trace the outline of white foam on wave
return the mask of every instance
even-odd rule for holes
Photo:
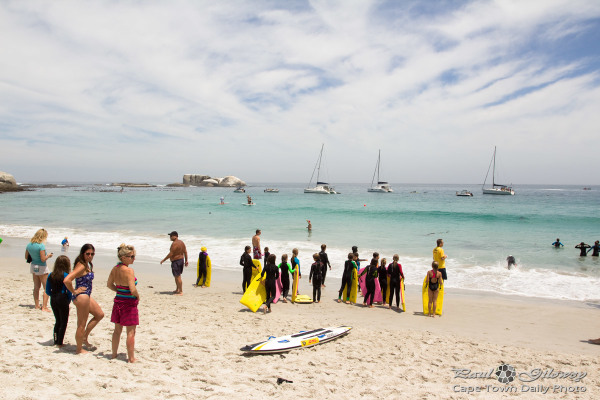
[[[509,295],[583,301],[600,301],[597,289],[600,285],[600,278],[584,274],[538,268],[531,268],[521,265],[514,269],[508,270],[505,262],[496,262],[489,265],[478,265],[469,260],[448,259],[446,263],[449,277],[445,287],[452,288],[474,290]],[[170,243],[167,232],[163,234],[141,233],[124,230],[108,232],[66,228],[53,228],[49,233],[47,243],[51,246],[59,246],[64,236],[68,237],[72,249],[77,249],[86,243],[91,243],[98,249],[116,253],[117,247],[122,243],[135,245],[139,258],[157,263],[168,254]],[[186,243],[190,263],[194,266],[201,246],[207,246],[214,268],[240,271],[239,260],[245,246],[250,244],[250,237],[222,239],[194,235],[180,237]],[[268,243],[269,251],[279,257],[286,252],[291,259],[292,248],[298,248],[302,272],[308,276],[312,262],[312,254],[320,251],[320,243],[301,241],[272,241]],[[400,259],[407,284],[420,286],[427,272],[431,267],[431,258],[404,256],[400,253]],[[332,263],[332,270],[327,273],[329,277],[341,278],[344,264],[350,249],[328,247],[327,252]],[[0,225],[0,236],[8,236],[29,239],[39,227],[15,225]],[[362,259],[370,260],[372,251],[368,249],[359,249]],[[381,254],[381,258],[386,258],[389,264],[392,260],[392,254]],[[366,266],[368,262],[363,262],[361,266]]]

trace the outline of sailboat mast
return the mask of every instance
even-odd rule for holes
[[[496,145],[494,149],[493,164],[493,176],[492,174],[493,183],[492,188],[496,187],[495,186],[495,167],[496,149]]]
[[[377,165],[377,181],[379,185],[380,179],[380,149],[379,151]]]
[[[324,144],[323,142],[322,147],[320,153],[318,162],[317,177],[317,185],[318,185],[320,173],[321,162],[323,149],[324,148]]]

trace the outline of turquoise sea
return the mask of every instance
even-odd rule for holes
[[[110,186],[89,184],[60,188],[42,188],[31,191],[0,194],[0,237],[30,238],[40,226],[49,230],[48,244],[58,245],[64,236],[68,236],[73,249],[89,241],[98,248],[112,250],[123,242],[135,245],[141,258],[158,261],[168,253],[168,232],[176,229],[191,254],[196,254],[202,245],[207,246],[215,268],[237,269],[240,255],[257,228],[262,229],[262,244],[279,256],[297,247],[300,251],[301,266],[308,272],[312,253],[318,252],[321,243],[326,243],[333,265],[332,276],[340,277],[343,264],[352,245],[357,245],[362,258],[369,259],[375,250],[390,261],[394,253],[398,253],[409,285],[420,285],[432,259],[432,252],[437,238],[444,238],[448,272],[447,289],[458,288],[525,296],[600,302],[600,262],[597,257],[580,257],[575,245],[582,241],[591,244],[600,238],[600,187],[584,191],[580,186],[515,186],[516,196],[483,196],[480,185],[393,185],[395,192],[390,194],[367,193],[367,184],[336,184],[339,195],[303,194],[304,184],[269,184],[253,183],[244,195],[233,193],[233,188],[169,188],[162,185],[152,188],[127,188],[122,192]],[[518,269],[506,270],[506,258],[510,254],[517,259]],[[455,191],[469,189],[475,196],[471,198],[456,197]],[[550,245],[559,236],[565,248],[555,249]],[[252,196],[255,207],[242,206],[248,194]],[[266,186],[280,188],[280,193],[263,193]],[[306,219],[312,220],[312,234],[306,230]],[[225,196],[226,205],[219,205],[220,196]]]

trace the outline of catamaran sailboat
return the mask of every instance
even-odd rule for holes
[[[380,169],[380,149],[377,162],[370,188],[368,188],[368,192],[389,193],[394,192],[388,182],[380,181],[379,173]],[[374,184],[375,180],[375,175],[377,175],[377,185]]]
[[[320,171],[324,144],[323,144],[314,170],[309,183],[308,187],[304,189],[304,193],[323,194],[337,194],[334,188],[327,183],[319,181]],[[310,186],[316,170],[317,173],[316,186]]]
[[[504,195],[514,195],[515,193],[512,187],[500,184],[495,184],[495,171],[496,149],[495,145],[493,156],[485,178],[484,183],[482,187],[483,194]],[[492,167],[493,163],[492,186],[485,189],[485,185],[488,176],[490,167]]]

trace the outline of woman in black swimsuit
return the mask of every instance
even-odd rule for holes
[[[437,308],[437,299],[439,292],[440,287],[443,283],[441,274],[438,270],[438,263],[434,261],[432,264],[432,270],[427,272],[428,288],[428,296],[429,300],[428,305],[429,316],[433,318],[435,315],[435,311]]]

